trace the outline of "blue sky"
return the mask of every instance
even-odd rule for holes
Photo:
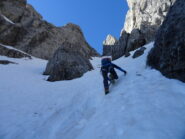
[[[125,16],[128,10],[128,8],[126,0],[28,0],[28,3],[32,5],[43,17],[45,20],[57,26],[62,26],[70,22],[76,24],[80,26],[83,32],[88,43],[99,52],[101,53],[102,51],[102,43],[105,39],[108,34],[111,34],[116,37],[119,38],[121,29],[122,29],[124,24]]]

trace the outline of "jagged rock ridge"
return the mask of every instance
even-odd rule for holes
[[[49,23],[43,20],[41,15],[36,12],[31,5],[27,4],[26,0],[1,0],[0,3],[0,12],[1,16],[0,23],[1,24],[0,31],[0,43],[7,45],[10,45],[22,50],[32,55],[40,58],[47,59],[51,58],[56,50],[65,42],[69,42],[73,44],[77,44],[77,43],[83,47],[85,53],[86,51],[89,56],[92,56],[97,55],[97,52],[88,45],[90,44],[87,43],[79,26],[70,23],[63,27],[56,27]],[[4,20],[2,16],[4,16],[11,20],[11,21],[15,23],[16,24],[11,24],[11,23]]]
[[[59,78],[62,79],[72,79],[78,77],[80,72],[81,77],[85,72],[92,69],[92,65],[90,64],[89,59],[94,56],[100,55],[92,48],[90,46],[87,42],[79,26],[70,23],[62,27],[57,27],[43,20],[41,15],[37,13],[31,5],[27,4],[27,0],[1,0],[0,3],[0,43],[12,46],[34,56],[44,59],[50,59],[49,63],[56,62],[63,63],[65,60],[65,64],[61,65],[58,71],[62,70],[64,72],[61,74],[66,74],[64,78]],[[53,71],[50,66],[46,68],[45,74],[53,74],[53,72],[48,72],[48,70]],[[62,62],[59,62],[59,59],[55,60],[51,60],[56,57],[56,53],[60,53],[59,57]],[[78,63],[78,67],[79,66],[83,68],[72,67],[66,65],[73,65],[74,63]],[[73,68],[73,72],[77,73],[78,75],[73,75],[75,74],[70,75],[68,71],[72,71],[71,68]],[[58,78],[52,78],[52,81],[59,80]],[[82,61],[87,61],[81,63],[78,61],[79,59]],[[49,65],[59,65],[54,63]],[[68,46],[70,48],[64,48]],[[59,50],[61,52],[55,52]],[[72,55],[71,57],[68,55]],[[77,47],[70,47],[75,46]]]
[[[167,13],[175,1],[176,0],[127,0],[129,8],[129,10],[126,16],[124,27],[121,32],[121,35],[117,44],[113,45],[104,44],[104,47],[110,46],[110,50],[114,48],[112,55],[114,55],[115,59],[126,54],[128,52],[136,49],[154,40],[155,39],[155,35],[158,29],[164,20]],[[121,49],[122,51],[119,50]]]

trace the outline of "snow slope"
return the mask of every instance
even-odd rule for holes
[[[126,77],[119,71],[117,71],[120,77],[116,85],[111,87],[111,93],[106,96],[104,94],[102,79],[99,68],[97,68],[100,63],[100,58],[95,58],[91,61],[96,69],[87,73],[81,78],[70,81],[48,82],[44,80],[48,77],[42,75],[46,65],[47,61],[35,58],[31,60],[25,59],[13,59],[0,56],[0,60],[9,60],[20,64],[0,65],[0,135],[0,139],[185,139],[185,84],[179,81],[165,78],[157,71],[146,67],[146,55],[153,45],[152,43],[148,45],[144,55],[136,59],[129,58],[121,58],[114,62],[129,72]]]

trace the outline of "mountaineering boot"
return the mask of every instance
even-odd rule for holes
[[[114,78],[112,74],[109,74],[110,83],[114,84],[115,82]]]
[[[105,88],[105,95],[109,93],[109,88]]]

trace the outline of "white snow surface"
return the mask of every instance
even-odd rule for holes
[[[35,58],[31,60],[25,59],[16,59],[0,56],[0,60],[10,60],[19,64],[0,65],[0,139],[185,139],[185,84],[177,80],[164,78],[160,72],[146,67],[146,59],[148,52],[152,47],[153,43],[145,46],[147,49],[144,55],[138,58],[134,59],[130,57],[126,58],[121,58],[113,62],[128,71],[127,77],[122,72],[118,71],[119,79],[115,85],[111,86],[109,94],[105,96],[101,74],[99,68],[97,68],[100,63],[100,58],[93,58],[92,62],[94,66],[95,70],[86,73],[83,77],[69,81],[47,82],[46,80],[47,76],[42,75],[48,61]]]

